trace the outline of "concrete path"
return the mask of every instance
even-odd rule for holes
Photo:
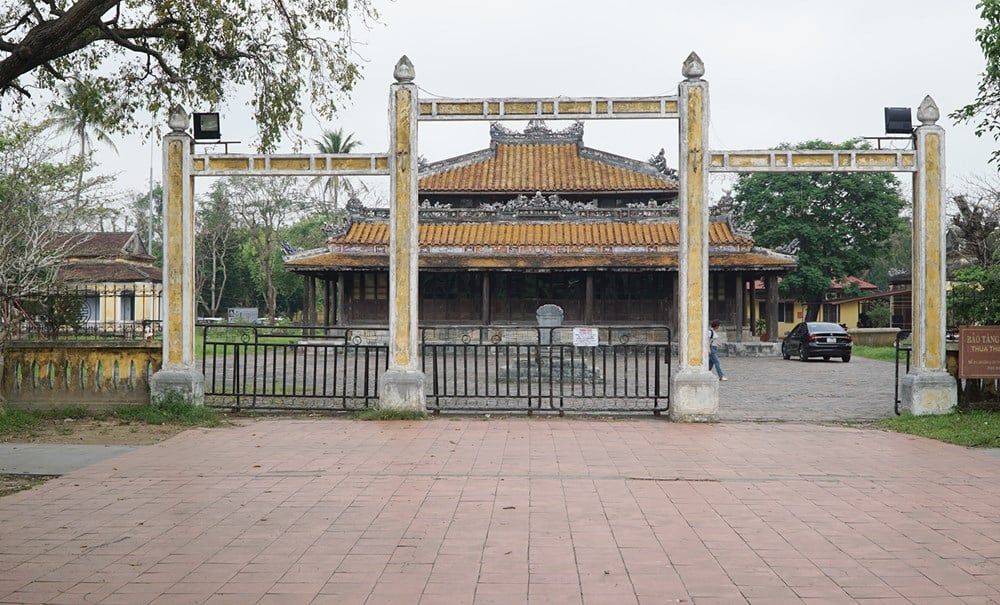
[[[188,431],[164,442],[84,467],[29,491],[0,498],[0,603],[310,604],[667,603],[859,603],[980,604],[1000,602],[1000,458],[987,453],[882,431],[792,423],[682,425],[656,420],[438,418],[430,421],[384,423],[329,419],[262,420],[237,428]]]
[[[138,449],[137,446],[43,444],[0,444],[0,474],[59,475]]]
[[[806,363],[798,360],[784,360],[780,356],[767,358],[723,357],[720,361],[728,381],[720,383],[719,415],[722,420],[839,421],[894,417],[894,363],[855,357],[848,363],[837,360],[812,359]]]

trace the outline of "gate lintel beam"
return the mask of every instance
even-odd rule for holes
[[[632,119],[678,119],[678,96],[657,96],[653,97],[580,97],[576,98],[560,97],[510,98],[443,98],[432,100],[421,100],[419,104],[418,121],[489,121],[542,119],[553,120]]]
[[[712,150],[708,168],[709,173],[739,173],[743,174],[761,172],[772,173],[787,172],[917,172],[916,150],[749,150],[727,151]]]

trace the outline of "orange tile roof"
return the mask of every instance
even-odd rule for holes
[[[679,235],[677,223],[531,223],[527,224],[459,223],[455,224],[420,224],[418,233],[419,247],[419,266],[424,269],[456,269],[614,269],[619,268],[676,269]],[[327,250],[303,254],[285,262],[292,271],[315,271],[345,269],[385,269],[388,265],[389,228],[385,223],[355,223],[344,236],[330,239]],[[726,223],[712,223],[710,227],[710,265],[717,268],[756,268],[785,269],[795,267],[795,261],[786,256],[773,254],[753,248],[752,241],[734,234]]]
[[[419,224],[418,243],[423,246],[676,246],[680,242],[678,224],[672,223],[486,223]],[[346,235],[329,240],[331,245],[389,245],[389,229],[386,223],[354,223]],[[712,223],[709,227],[709,245],[746,247],[752,245],[752,241],[734,234],[727,223]]]
[[[566,252],[542,254],[535,253],[495,254],[479,252],[456,254],[428,253],[422,252],[418,258],[419,269],[520,269],[524,270],[539,269],[602,269],[607,270],[630,269],[645,269],[676,270],[678,260],[676,252],[604,254],[593,254]],[[378,253],[330,252],[288,261],[286,265],[291,271],[304,272],[339,270],[388,270],[388,253],[383,251]],[[794,268],[796,263],[785,258],[754,252],[734,253],[709,253],[709,268],[724,269],[757,269],[784,270]]]
[[[598,159],[599,155],[584,157],[576,144],[558,143],[501,144],[497,143],[489,157],[420,177],[418,187],[421,192],[557,192],[640,191],[659,192],[677,189],[677,184],[671,179]]]

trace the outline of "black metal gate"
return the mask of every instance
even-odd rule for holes
[[[514,411],[556,413],[574,412],[661,413],[668,410],[671,369],[671,331],[664,325],[544,328],[508,326],[438,326],[421,328],[422,369],[425,374],[425,394],[429,411]],[[199,324],[201,365],[206,381],[206,401],[210,406],[255,410],[358,410],[376,405],[380,378],[388,366],[388,329],[363,327],[348,328],[214,324]]]

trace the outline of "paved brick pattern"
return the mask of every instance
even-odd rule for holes
[[[1000,456],[882,431],[790,423],[682,425],[656,420],[445,418],[422,422],[381,423],[319,418],[257,421],[237,428],[189,431],[171,439],[79,470],[32,490],[0,499],[0,603],[103,604],[286,604],[693,603],[855,603],[980,604],[1000,602]]]

